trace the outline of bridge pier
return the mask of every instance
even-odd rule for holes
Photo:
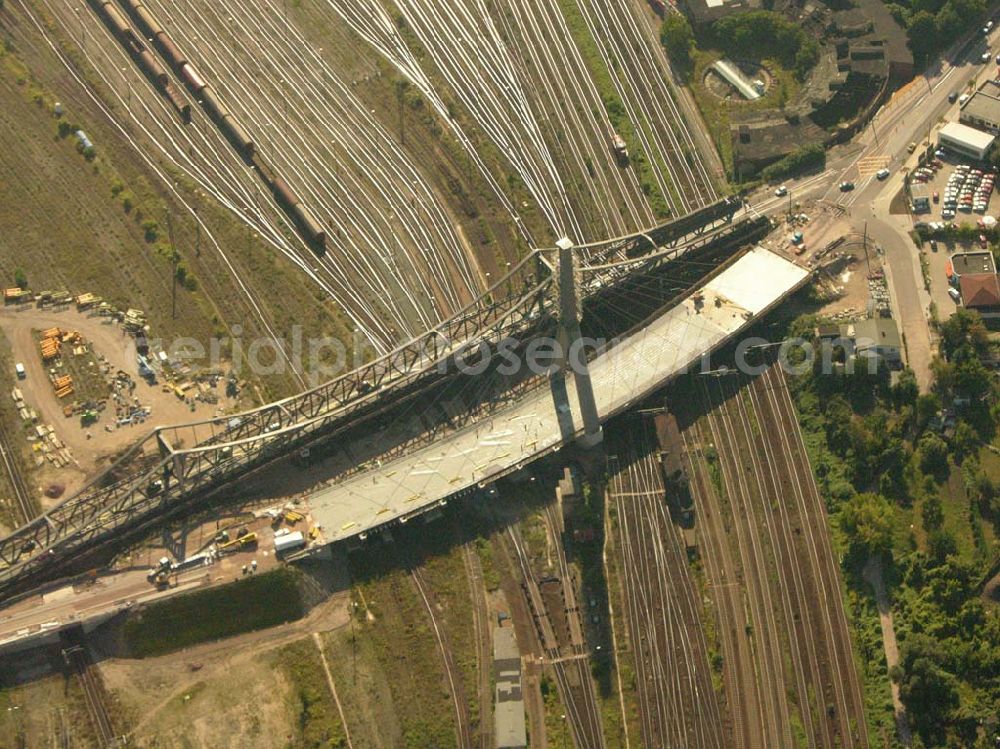
[[[563,357],[561,366],[564,376],[572,375],[575,382],[585,434],[577,441],[585,447],[594,447],[602,442],[603,434],[595,398],[580,326],[580,308],[577,289],[573,243],[565,237],[556,242],[559,252],[559,299],[560,333]]]

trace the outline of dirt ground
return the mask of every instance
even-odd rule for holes
[[[298,622],[194,647],[164,656],[139,660],[113,658],[100,661],[97,666],[107,689],[120,702],[123,720],[129,727],[130,745],[174,749],[202,747],[228,747],[272,749],[291,737],[290,683],[276,667],[274,649],[314,633],[342,630],[348,625],[349,592],[334,594]]]
[[[0,329],[10,344],[15,360],[24,364],[28,376],[17,384],[27,403],[38,412],[39,423],[50,424],[72,453],[76,463],[59,469],[46,462],[35,476],[35,483],[42,488],[52,483],[64,484],[67,495],[79,488],[109,456],[117,453],[141,437],[154,425],[164,425],[214,416],[228,405],[221,387],[216,390],[221,402],[216,406],[198,402],[194,409],[171,393],[163,392],[160,382],[151,386],[138,376],[134,341],[120,326],[109,319],[69,309],[61,310],[5,307],[0,310]],[[66,418],[62,410],[64,402],[56,398],[39,353],[34,332],[52,327],[78,331],[93,345],[94,353],[105,356],[113,373],[120,369],[130,374],[137,383],[135,395],[142,404],[151,408],[151,414],[146,423],[116,426],[111,403],[97,423],[84,428],[77,417]]]
[[[133,745],[139,747],[227,747],[253,749],[269,749],[287,740],[292,717],[289,705],[291,686],[282,672],[274,667],[273,654],[265,652],[251,657],[230,659],[223,664],[203,664],[200,670],[192,671],[199,664],[186,661],[177,669],[160,669],[154,666],[137,668],[118,664],[102,664],[101,671],[106,684],[121,701],[127,711],[134,711],[139,716],[132,729]]]
[[[842,216],[838,208],[819,201],[810,200],[797,204],[795,211],[800,219],[791,224],[784,221],[761,244],[784,254],[795,261],[810,267],[826,266],[825,285],[831,297],[818,311],[821,315],[834,318],[864,316],[869,298],[868,269],[875,275],[882,267],[882,257],[874,246],[870,246],[867,260],[860,241],[850,241],[837,250],[820,258],[816,256],[831,242],[852,233],[851,225]],[[795,230],[802,232],[805,251],[799,254],[789,239]]]

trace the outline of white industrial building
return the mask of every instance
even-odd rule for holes
[[[938,134],[939,146],[975,160],[984,160],[995,139],[994,135],[957,122],[951,122],[942,127]]]

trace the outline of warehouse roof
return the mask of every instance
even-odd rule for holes
[[[968,99],[961,108],[961,116],[993,123],[1000,122],[1000,84],[993,80],[989,80],[981,86],[979,90]]]
[[[995,136],[990,134],[957,122],[950,122],[943,126],[939,132],[939,135],[967,145],[976,150],[985,150],[989,148],[993,141]]]
[[[954,272],[961,276],[967,274],[978,274],[995,273],[996,270],[992,253],[988,251],[981,251],[979,252],[964,252],[954,254],[951,258],[953,266]]]

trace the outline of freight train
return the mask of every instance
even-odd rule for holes
[[[191,112],[190,105],[184,100],[171,81],[166,71],[144,43],[141,37],[137,35],[126,20],[110,0],[91,0],[110,29],[154,85],[167,99],[185,123],[190,122]]]
[[[257,150],[255,143],[239,121],[225,106],[212,86],[206,82],[141,0],[117,0],[137,26],[142,36],[135,32],[127,19],[110,0],[90,0],[106,23],[158,89],[164,94],[186,122],[190,121],[191,109],[173,85],[167,72],[144,44],[143,37],[151,42],[224,135],[247,163],[253,165],[260,176],[270,188],[276,200],[293,222],[312,250],[321,256],[325,254],[326,234],[318,220],[282,178],[278,176]]]

